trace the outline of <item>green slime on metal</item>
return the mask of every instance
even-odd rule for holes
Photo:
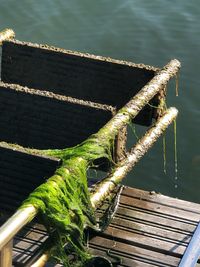
[[[101,158],[107,158],[110,162],[112,159],[111,153],[113,141],[109,138],[103,142],[95,135],[93,135],[82,143],[74,147],[60,150],[43,150],[42,155],[55,156],[63,160],[61,167],[57,169],[54,175],[34,190],[24,202],[20,208],[32,205],[38,210],[44,224],[47,229],[51,239],[51,243],[54,247],[51,251],[52,257],[62,263],[65,267],[74,266],[83,266],[91,256],[84,247],[84,227],[94,225],[96,224],[94,213],[90,200],[90,195],[87,183],[87,170],[93,165],[95,160]],[[72,251],[74,252],[74,259],[69,259],[68,253]]]

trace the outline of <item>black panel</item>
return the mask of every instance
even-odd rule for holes
[[[56,161],[40,157],[34,156],[9,149],[4,148],[0,147],[0,207],[0,211],[4,211],[9,212],[13,211],[20,206],[21,202],[38,186],[42,183],[53,174],[58,166],[58,161]]]
[[[58,51],[43,49],[25,44],[20,44],[12,42],[4,42],[2,52],[2,81],[10,83],[15,83],[33,88],[37,88],[43,90],[48,90],[56,93],[70,96],[85,100],[116,106],[118,109],[127,103],[154,75],[154,71],[134,67],[122,64],[118,64],[106,61],[97,60],[97,59],[74,55],[69,54]],[[143,125],[150,125],[152,116],[152,108],[146,107],[145,111],[138,116],[136,122]]]
[[[97,109],[81,105],[58,100],[51,98],[16,91],[11,89],[0,86],[0,140],[2,140],[13,143],[17,143],[23,146],[42,149],[59,148],[64,148],[76,145],[82,142],[92,134],[97,132],[112,116],[111,112]]]

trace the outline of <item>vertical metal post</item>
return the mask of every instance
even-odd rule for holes
[[[0,267],[12,267],[12,253],[13,243],[13,239],[12,239],[1,249],[0,254]]]

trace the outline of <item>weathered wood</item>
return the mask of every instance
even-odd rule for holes
[[[105,252],[106,243],[111,240],[116,241],[117,245],[119,241],[125,245],[123,246],[128,246],[139,251],[141,248],[149,251],[148,256],[148,261],[151,262],[149,266],[177,266],[191,237],[191,236],[200,217],[199,213],[198,218],[196,213],[189,209],[190,205],[192,207],[193,203],[163,196],[163,195],[130,188],[126,188],[122,193],[119,206],[116,214],[109,227],[100,237],[105,239],[102,244]],[[157,264],[153,261],[152,256],[155,252],[160,254],[163,256],[157,258]],[[187,212],[179,206],[184,203],[188,208]],[[99,237],[95,237],[94,244],[91,240],[92,248],[95,248],[95,244]],[[173,264],[167,259],[166,255],[172,256]],[[143,259],[143,256],[138,252],[137,256],[139,260]],[[124,247],[120,253],[125,253],[129,248]],[[151,199],[144,201],[141,196],[145,196]],[[140,266],[145,266],[144,262],[136,263]],[[165,262],[159,262],[161,258],[166,258]],[[133,262],[128,265],[126,266],[134,266]],[[134,197],[135,190],[138,194]],[[199,204],[194,204],[197,209]],[[193,215],[195,220],[190,220]],[[167,205],[167,198],[169,201],[169,205]],[[99,248],[97,244],[96,249]]]
[[[101,255],[107,257],[114,262],[115,260],[109,257],[107,253],[109,249],[112,255],[120,256],[122,260],[122,264],[117,266],[122,266],[131,267],[135,266],[142,267],[152,266],[171,267],[178,266],[181,258],[195,229],[195,226],[200,218],[200,214],[198,215],[192,211],[193,203],[164,196],[160,194],[152,194],[146,191],[127,187],[124,188],[120,198],[120,203],[116,213],[108,228],[102,233],[90,234],[89,249],[95,255]],[[37,256],[38,251],[47,237],[45,229],[38,224],[32,224],[31,228],[25,227],[17,236],[14,243],[14,265],[23,262],[27,264],[31,262],[31,257]],[[102,214],[107,204],[105,203],[101,208],[97,210],[97,215]],[[189,209],[186,211],[180,208],[184,202]],[[200,204],[194,204],[195,208],[200,210]],[[150,199],[144,201],[139,195]],[[167,205],[167,198],[169,201],[169,205]],[[160,209],[155,208],[156,204]],[[53,266],[48,264],[45,266]],[[191,211],[189,208],[191,205]]]
[[[190,225],[188,220],[181,221],[177,220],[171,216],[169,215],[160,214],[160,216],[157,212],[153,211],[150,209],[141,209],[134,207],[132,209],[125,204],[123,206],[121,203],[118,209],[118,214],[119,218],[130,218],[132,221],[137,222],[143,221],[145,224],[150,225],[155,225],[160,228],[164,227],[166,229],[171,230],[172,228],[177,232],[187,234],[191,234],[194,230],[196,226],[196,223],[191,224]],[[159,216],[159,221],[158,219],[157,221],[158,217]],[[133,218],[134,215],[134,220]]]
[[[34,256],[41,248],[48,237],[47,233],[43,225],[39,224],[35,221],[33,221],[27,226],[26,226],[15,236],[13,244],[13,260],[14,264],[13,266],[17,265],[22,266],[27,266],[26,264],[31,262],[32,260],[34,261],[35,260]],[[8,215],[6,215],[5,218],[0,217],[0,223],[4,222]],[[4,264],[3,267],[5,267]]]
[[[95,254],[100,255],[107,257],[109,257],[106,252],[110,249],[111,253],[120,256],[122,259],[122,265],[118,265],[123,267],[126,263],[127,266],[153,266],[154,264],[157,266],[166,266],[166,261],[171,266],[177,266],[179,261],[180,260],[176,257],[169,255],[165,255],[159,252],[154,251],[146,249],[141,247],[137,247],[129,244],[124,244],[123,242],[110,240],[105,237],[101,237],[97,236],[99,237],[94,237],[90,242],[90,250],[95,256]]]
[[[151,192],[144,191],[136,188],[127,188],[127,190],[123,192],[123,195],[140,199],[146,200],[149,202],[159,203],[162,202],[162,205],[170,206],[174,207],[174,198],[157,193],[153,191]],[[193,213],[195,213],[200,214],[199,204],[197,203],[191,202],[176,198],[176,207],[179,209],[192,212]]]
[[[174,210],[174,207],[172,206],[170,207],[166,205],[161,205],[158,201],[157,203],[153,203],[140,199],[136,199],[124,196],[122,196],[121,200],[121,204],[127,204],[131,206],[134,204],[135,207],[140,208],[147,210],[147,211],[151,209],[152,210],[161,216],[169,216],[174,218],[174,220],[183,221],[187,219],[189,223],[193,225],[196,224],[200,215],[189,211],[186,211],[178,209]]]
[[[182,255],[185,249],[187,244],[184,239],[185,235],[179,235],[176,233],[171,233],[171,237],[168,238],[170,231],[162,230],[158,229],[154,227],[149,227],[141,223],[137,224],[133,223],[125,222],[125,220],[120,220],[120,224],[117,224],[115,227],[112,223],[110,226],[104,233],[105,236],[110,237],[110,236],[117,240],[133,246],[137,245],[138,246],[147,248],[164,253],[166,252],[168,255],[172,255],[177,256]],[[186,236],[186,241],[192,236]],[[118,222],[119,223],[119,219]]]

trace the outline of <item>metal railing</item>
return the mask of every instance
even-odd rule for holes
[[[146,146],[145,153],[158,138],[168,126],[175,118],[178,112],[175,108],[170,108],[160,119],[150,131],[148,135],[143,137],[133,149],[122,164],[118,167],[111,177],[109,177],[102,183],[100,185],[97,190],[91,197],[91,201],[94,208],[99,202],[103,200],[102,193],[103,189],[105,193],[104,196],[113,189],[114,183],[112,182],[114,175],[118,182],[119,180],[120,182],[133,165],[140,159],[143,154],[142,153],[136,154],[139,150],[140,146]],[[29,206],[17,211],[14,215],[9,218],[6,223],[1,226],[0,231],[0,267],[12,267],[12,245],[14,236],[29,222],[35,217],[38,212],[34,206]],[[144,86],[138,94],[130,100],[129,105],[132,104],[134,107],[134,112],[131,113],[131,118],[135,117],[144,106],[166,85],[170,78],[174,76],[178,71],[180,67],[180,62],[177,60],[172,60],[158,73],[154,77],[148,84]],[[0,46],[3,41],[14,38],[15,34],[11,29],[6,29],[0,33]],[[44,262],[49,258],[45,256],[45,261],[39,259],[38,264],[36,263],[32,266],[44,266]],[[112,120],[119,120],[116,113]],[[141,103],[140,98],[146,100]],[[164,124],[164,128],[163,126],[162,131],[160,127]],[[147,146],[146,139],[149,143],[149,146]],[[149,136],[153,136],[152,140]],[[44,258],[44,254],[42,257]]]
[[[157,140],[177,116],[178,112],[176,108],[169,108],[157,122],[154,126],[150,128],[134,147],[132,148],[130,152],[124,160],[119,163],[117,167],[113,170],[112,174],[99,183],[95,191],[90,198],[92,206],[96,209],[102,201],[103,202],[110,192],[115,188],[116,184],[119,184],[136,163],[140,160],[143,156]],[[44,267],[47,262],[50,256],[49,251],[44,251],[42,255],[30,266],[33,267]]]

